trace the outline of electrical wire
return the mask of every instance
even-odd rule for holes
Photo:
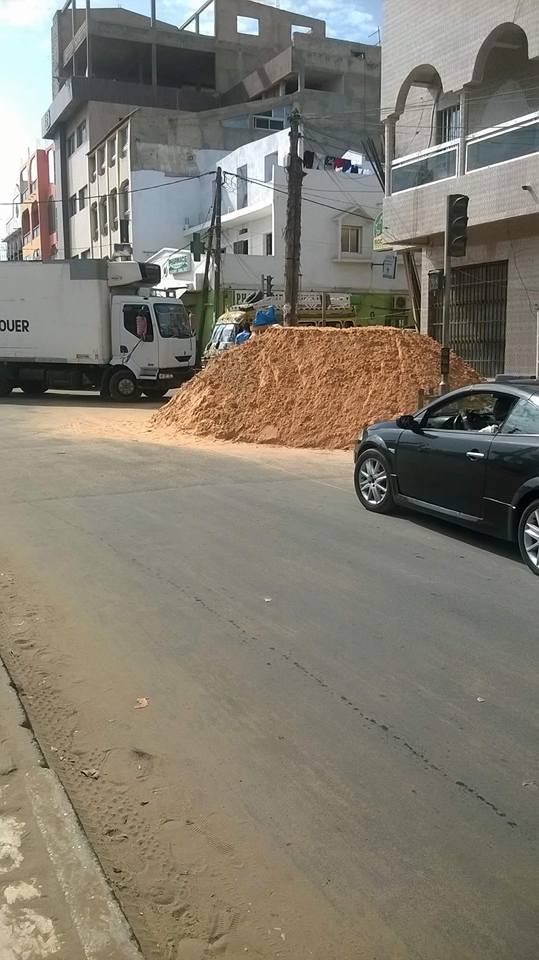
[[[527,93],[535,94],[539,92],[539,80],[528,86],[520,87],[518,94],[513,91],[493,91],[489,93],[478,96],[469,96],[467,99],[468,104],[472,104],[491,100],[495,97],[497,100],[501,98],[509,100],[513,99],[517,102],[521,102],[522,94]],[[325,120],[331,120],[335,117],[344,116],[358,116],[360,110],[356,109],[350,110],[336,111],[330,114],[302,114],[302,120],[318,119]],[[380,117],[380,113],[395,110],[395,104],[390,105],[382,105],[375,110],[365,111],[360,112],[362,117]],[[415,107],[420,108],[425,105],[425,101],[412,101],[406,103],[406,108]]]
[[[159,189],[186,182],[190,182],[201,179],[205,177],[215,175],[216,171],[213,170],[188,177],[180,178],[157,184],[126,190],[115,190],[110,193],[104,194],[90,195],[85,198],[87,203],[97,200],[107,199],[112,196],[117,197],[121,195],[131,195]],[[34,203],[45,205],[52,203],[61,205],[69,202],[69,198],[48,198],[45,200],[38,200],[30,201],[22,199],[0,202],[0,206],[21,206],[25,204],[32,205]]]

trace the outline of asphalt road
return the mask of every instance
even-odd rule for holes
[[[98,741],[111,718],[122,717],[121,737],[129,740],[134,728],[147,756],[160,757],[159,782],[174,781],[176,798],[188,792],[191,810],[200,805],[211,819],[215,857],[234,847],[238,880],[228,890],[231,898],[243,881],[261,915],[270,894],[279,900],[278,876],[285,878],[288,919],[297,918],[297,932],[273,920],[274,941],[253,942],[256,918],[244,927],[251,956],[386,960],[531,960],[538,955],[538,858],[537,672],[539,581],[526,570],[511,547],[407,515],[376,517],[361,510],[353,494],[350,457],[266,450],[235,457],[225,447],[167,446],[132,442],[108,432],[108,418],[119,414],[85,400],[31,402],[15,395],[0,407],[0,516],[2,569],[14,570],[32,594],[33,610],[54,626],[39,653],[57,683],[56,697],[77,704],[79,721]],[[176,954],[151,941],[152,956],[207,957],[179,937]],[[104,424],[101,439],[72,426],[90,409]],[[234,937],[222,943],[225,958],[243,955]],[[137,714],[130,709],[136,694],[149,697],[149,706]],[[27,690],[40,682],[20,660]],[[216,891],[226,878],[226,863],[213,877]],[[280,868],[268,879],[268,859],[274,857]],[[12,638],[1,637],[2,652],[13,646]],[[83,817],[92,815],[82,793]]]

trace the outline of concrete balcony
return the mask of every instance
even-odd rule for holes
[[[533,113],[405,157],[396,158],[391,165],[390,196],[384,200],[384,230],[390,238],[405,243],[415,242],[443,232],[445,220],[445,198],[447,194],[461,192],[470,196],[469,219],[471,226],[539,213],[538,155],[539,151],[539,111]]]

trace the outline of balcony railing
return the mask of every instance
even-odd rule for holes
[[[531,114],[476,133],[468,137],[466,143],[466,173],[511,160],[522,158],[539,152],[539,111]]]
[[[391,191],[395,193],[415,188],[457,176],[458,169],[459,140],[442,144],[421,152],[395,160],[392,165],[392,174]]]
[[[471,172],[539,153],[539,111],[477,132],[466,137],[465,172]],[[420,187],[442,180],[456,177],[459,171],[460,141],[454,140],[417,153],[395,159],[391,168],[391,194]]]

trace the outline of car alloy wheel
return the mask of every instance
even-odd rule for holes
[[[372,506],[380,506],[387,495],[388,485],[388,477],[386,469],[383,463],[376,457],[369,457],[362,462],[359,471],[359,485],[362,496],[365,502]]]
[[[526,516],[523,529],[523,545],[527,555],[529,565],[539,569],[539,507]]]

